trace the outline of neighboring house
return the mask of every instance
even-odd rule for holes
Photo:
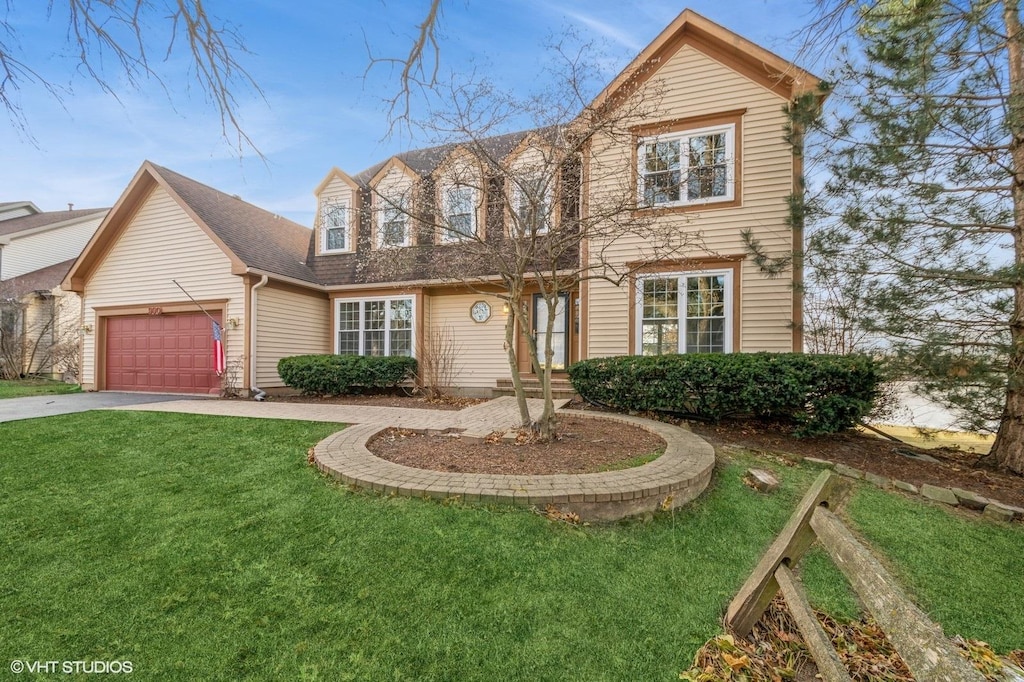
[[[36,374],[58,379],[76,380],[80,353],[78,348],[81,301],[75,293],[62,291],[60,284],[74,263],[72,259],[23,274],[0,282],[0,378],[13,378],[27,374]]]
[[[453,384],[468,392],[486,393],[509,374],[503,342],[505,315],[500,299],[433,276],[415,265],[436,249],[457,249],[465,235],[508,236],[516,221],[507,208],[492,201],[493,177],[465,146],[450,145],[400,154],[353,176],[334,168],[316,189],[317,217],[312,231],[146,161],[63,282],[84,298],[83,385],[88,389],[214,391],[219,383],[210,366],[210,314],[224,325],[227,357],[241,367],[241,388],[282,386],[275,367],[279,358],[304,353],[419,354],[431,330],[449,328],[461,349]],[[747,256],[741,232],[749,228],[765,249],[783,254],[801,246],[802,235],[788,223],[787,197],[799,186],[800,163],[785,139],[785,105],[817,85],[816,77],[690,11],[685,11],[597,97],[596,107],[658,86],[661,102],[656,112],[632,124],[630,139],[599,139],[575,170],[588,179],[581,194],[562,201],[555,213],[562,221],[584,216],[612,186],[627,187],[637,207],[667,229],[700,233],[704,244],[672,260],[642,261],[643,245],[622,238],[603,252],[636,272],[621,286],[591,280],[568,292],[558,308],[552,364],[558,370],[582,358],[636,353],[789,351],[801,349],[799,270],[768,279]],[[486,140],[488,155],[529,166],[550,130],[509,134]],[[373,253],[417,253],[401,275],[372,267]],[[445,229],[428,229],[409,214],[423,207],[442,218]],[[597,176],[590,173],[598,162],[621,171]],[[547,312],[536,300],[530,315],[540,319]],[[594,258],[586,243],[576,258]],[[516,215],[536,210],[523,201]],[[199,304],[183,295],[177,280]]]
[[[96,230],[108,209],[104,208],[41,212],[32,202],[0,202],[0,280],[6,280],[77,257]]]
[[[107,210],[103,208],[43,212],[31,201],[0,203],[0,374],[7,376],[30,374],[52,375],[57,378],[75,375],[80,307],[79,296],[61,291],[60,283],[85,245],[95,232]]]

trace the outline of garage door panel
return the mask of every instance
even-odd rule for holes
[[[200,314],[112,317],[107,319],[105,351],[106,371],[106,388],[110,390],[123,390],[204,393],[215,391],[221,383],[213,370],[211,324],[209,318]],[[213,315],[219,322],[221,316]]]

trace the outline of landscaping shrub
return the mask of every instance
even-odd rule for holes
[[[380,357],[349,355],[304,355],[282,358],[278,364],[278,373],[287,386],[312,395],[338,395],[362,392],[367,389],[393,388],[415,376],[417,365],[415,358],[400,356]]]
[[[853,426],[871,410],[882,377],[879,366],[870,357],[857,355],[841,356],[792,353],[683,354],[648,357],[628,356],[589,359],[576,363],[569,368],[569,377],[575,389],[585,400],[624,411],[660,411],[710,421],[740,415],[790,420],[796,423],[795,435],[806,436],[836,432]]]

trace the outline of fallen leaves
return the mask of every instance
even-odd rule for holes
[[[783,599],[777,596],[755,626],[749,638],[737,639],[730,635],[718,635],[707,642],[697,653],[691,668],[679,674],[679,679],[689,682],[782,682],[796,679],[802,672],[801,679],[811,679],[816,671],[813,660]],[[855,682],[914,682],[914,678],[879,626],[870,618],[848,623],[841,623],[821,612],[816,612],[817,619]],[[1024,651],[1012,651],[1005,657],[999,657],[987,643],[956,636],[952,639],[969,661],[991,682],[1001,682],[1015,678],[1003,676],[1007,668],[1024,678]]]

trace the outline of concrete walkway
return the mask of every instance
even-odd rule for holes
[[[44,395],[4,399],[0,400],[0,422],[6,422],[80,412],[96,409],[103,409],[172,401],[184,404],[197,404],[209,400],[201,396],[189,397],[178,394],[162,394],[127,392],[95,392],[55,395]]]
[[[413,429],[459,429],[485,435],[497,430],[505,430],[517,427],[520,423],[518,408],[514,397],[502,397],[459,410],[443,410],[321,403],[263,402],[239,400],[177,401],[148,404],[127,405],[116,409],[143,411],[177,412],[221,416],[284,419],[352,424],[370,424]],[[528,399],[530,414],[537,418],[543,410],[543,399]],[[556,409],[565,405],[569,400],[555,400]]]

